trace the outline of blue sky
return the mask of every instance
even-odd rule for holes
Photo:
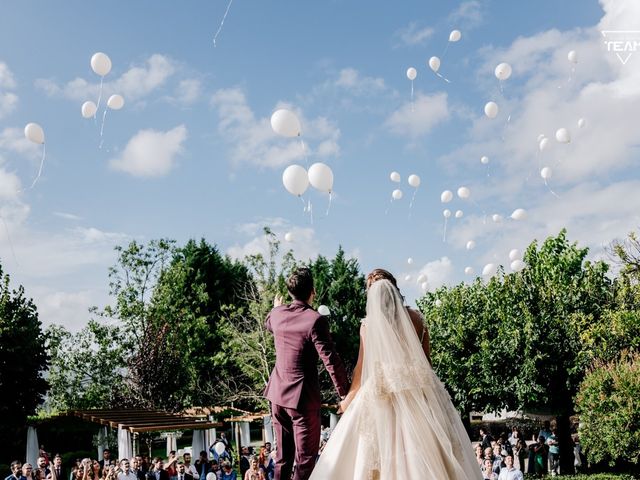
[[[640,100],[640,54],[623,64],[603,47],[600,29],[636,29],[640,11],[635,1],[489,2],[382,1],[268,2],[234,0],[214,48],[213,41],[229,1],[52,2],[23,0],[4,3],[0,23],[0,215],[0,257],[3,268],[35,298],[44,324],[55,322],[77,329],[88,319],[87,307],[108,302],[107,269],[114,261],[113,245],[168,236],[181,242],[202,236],[236,258],[265,249],[261,228],[268,225],[282,238],[291,231],[294,241],[284,243],[302,258],[334,254],[339,244],[359,259],[364,271],[382,265],[396,273],[410,299],[421,293],[416,277],[426,274],[429,289],[475,277],[464,274],[467,266],[479,274],[487,263],[509,265],[508,252],[567,227],[570,238],[592,248],[592,258],[602,257],[602,246],[638,227],[640,206],[636,118]],[[335,176],[333,205],[326,217],[327,196],[311,189],[303,196],[314,206],[313,224],[299,201],[282,187],[281,172],[293,162],[306,166],[319,160],[331,166]],[[102,104],[111,93],[123,94],[125,108],[108,112],[101,140],[102,105],[96,121],[81,118],[80,107],[85,100],[97,101],[100,78],[90,70],[90,57],[98,50],[109,54],[114,66],[105,79]],[[298,142],[278,137],[269,126],[269,115],[280,106],[294,110],[302,122],[305,153]],[[28,142],[21,131],[28,122],[38,122],[45,130],[47,151],[43,175],[33,189],[28,189],[38,169],[42,147]],[[471,198],[442,205],[439,194],[465,185],[471,189]],[[499,62],[510,62],[514,74],[500,86],[492,71]],[[452,81],[448,84],[428,69],[426,62],[433,54],[442,57],[441,73]],[[443,208],[464,211],[463,218],[448,220],[447,241],[443,242]],[[410,210],[412,190],[405,182],[409,174],[418,174],[422,181]],[[492,99],[501,107],[496,119],[485,118],[482,107]],[[412,66],[418,70],[412,104],[406,70]],[[573,140],[568,144],[557,143],[555,130],[568,127]],[[513,221],[507,217],[518,207],[528,211],[527,220]],[[547,188],[538,173],[543,165],[554,169]],[[462,39],[445,47],[452,28],[462,31]],[[550,139],[549,148],[540,152],[537,138],[541,133]],[[402,188],[404,199],[391,203],[391,191]],[[389,181],[391,170],[403,175],[400,186]],[[576,66],[566,59],[570,49],[579,53]],[[469,239],[477,242],[474,250],[464,248]],[[490,158],[489,166],[479,163],[483,154]],[[505,218],[494,224],[492,214]]]

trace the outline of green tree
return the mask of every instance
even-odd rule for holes
[[[594,463],[608,462],[610,466],[626,462],[638,465],[640,458],[640,404],[637,400],[640,396],[640,353],[629,356],[624,356],[619,360],[607,363],[599,362],[589,371],[582,384],[576,399],[576,410],[580,417],[580,440],[590,461]]]
[[[25,292],[22,286],[12,290],[10,286],[10,277],[0,268],[0,399],[0,444],[6,450],[2,453],[12,457],[18,457],[24,453],[23,447],[26,436],[24,428],[28,416],[34,414],[38,405],[42,402],[47,389],[47,383],[43,377],[48,361],[45,345],[46,340],[41,327],[36,307],[32,300],[25,297]]]
[[[92,318],[83,329],[75,334],[58,325],[52,325],[47,328],[47,350],[51,358],[48,373],[49,390],[45,409],[51,413],[73,409],[108,408],[117,403],[115,395],[118,390],[123,388],[128,349],[120,340],[121,336],[118,326],[102,324]]]
[[[314,306],[326,305],[330,311],[330,329],[338,352],[349,372],[353,371],[358,355],[360,338],[359,334],[360,324],[366,313],[366,284],[364,275],[360,272],[358,263],[356,259],[348,259],[343,249],[339,247],[335,257],[330,260],[322,256],[311,262],[309,266],[313,273],[316,296],[314,300]],[[323,397],[326,402],[335,400],[335,388],[324,368],[320,377]]]
[[[496,411],[502,409],[552,412],[559,416],[558,426],[564,452],[569,450],[569,416],[573,411],[573,398],[584,375],[582,352],[585,347],[581,340],[579,323],[573,319],[581,317],[597,323],[614,299],[613,284],[606,274],[609,267],[603,262],[591,263],[585,260],[588,250],[569,243],[564,230],[557,236],[548,238],[540,247],[534,241],[527,249],[523,258],[528,266],[522,272],[510,274],[501,273],[484,284],[479,278],[474,283],[442,288],[420,300],[419,305],[428,321],[432,338],[434,367],[449,389],[455,402],[466,417],[471,410]],[[566,456],[565,472],[573,468]]]
[[[224,353],[225,335],[219,325],[223,310],[229,305],[242,310],[247,305],[246,294],[251,289],[252,281],[247,266],[220,254],[217,248],[203,239],[199,242],[191,240],[183,247],[174,250],[170,264],[160,275],[152,297],[150,312],[161,324],[171,325],[166,333],[184,358],[181,368],[183,372],[183,391],[188,392],[191,403],[199,405],[213,405],[224,401],[228,394],[224,385],[234,380],[241,373]]]
[[[220,324],[220,334],[224,339],[222,353],[226,359],[237,367],[238,373],[234,378],[221,379],[228,401],[241,401],[240,405],[268,408],[268,404],[264,398],[263,393],[275,361],[275,351],[272,334],[265,329],[265,320],[273,305],[276,294],[286,295],[286,277],[297,264],[291,252],[286,252],[280,259],[280,244],[275,235],[269,228],[265,228],[264,232],[268,245],[268,255],[257,254],[246,256],[245,261],[252,279],[245,292],[243,305],[229,305],[224,308],[225,315]]]

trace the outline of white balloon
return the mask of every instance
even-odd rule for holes
[[[406,74],[408,79],[410,80],[414,80],[417,76],[417,71],[414,67],[410,67],[409,69],[408,67]]]
[[[391,171],[390,177],[391,181],[398,183],[401,181],[401,177],[399,173],[395,171],[393,171],[392,173]]]
[[[427,281],[427,276],[424,274],[420,274],[417,279],[417,283],[422,283]]]
[[[125,102],[123,97],[119,94],[115,94],[110,96],[107,102],[107,106],[113,110],[119,110],[123,107]]]
[[[433,56],[429,59],[428,63],[429,67],[435,72],[438,72],[441,63],[439,58],[437,56]]]
[[[428,289],[428,284],[427,282],[423,282],[421,285],[422,290],[425,291]]]
[[[586,120],[584,118],[580,118],[578,121],[578,127],[581,128],[585,127],[586,123]]]
[[[457,210],[455,213],[455,218],[460,219],[458,218],[462,218],[464,216],[464,212],[461,210]]]
[[[551,178],[553,173],[552,169],[549,167],[543,167],[540,172],[540,176],[545,180],[547,180]]]
[[[490,160],[489,157],[485,156],[482,156],[480,160],[482,164],[487,165],[485,164],[489,164]]]
[[[498,114],[499,109],[497,104],[495,102],[491,101],[485,104],[484,111],[486,116],[491,119],[495,118]]]
[[[458,42],[461,38],[461,32],[457,29],[450,32],[449,41],[452,42]]]
[[[549,142],[549,139],[545,137],[539,141],[539,149],[540,151],[544,151],[548,146]]]
[[[493,214],[492,216],[492,220],[494,223],[498,223],[502,222],[503,218],[500,214]]]
[[[442,203],[446,203],[450,202],[453,198],[453,194],[450,190],[446,190],[441,193],[441,201]]]
[[[301,135],[301,125],[296,115],[291,111],[287,109],[279,109],[274,112],[271,117],[271,126],[275,133],[287,137],[296,137]]]
[[[283,173],[282,180],[285,187],[291,194],[298,196],[302,195],[307,189],[309,184],[309,180],[307,172],[302,166],[293,164],[286,168]]]
[[[556,140],[561,143],[569,143],[571,140],[569,131],[565,128],[561,128],[556,131],[555,137],[556,135]]]
[[[97,107],[95,103],[92,101],[87,101],[85,102],[84,102],[81,108],[81,112],[83,117],[88,119],[94,117],[97,111]]]
[[[449,209],[445,209],[444,211],[443,209],[443,216],[446,218],[450,218],[451,214],[451,211]]]
[[[412,277],[410,276],[412,275],[406,275],[404,278],[405,281],[408,282],[410,281]]]
[[[569,50],[567,57],[570,63],[577,64],[578,62],[578,55],[576,51],[575,50],[571,50],[570,52]]]
[[[527,211],[521,208],[518,208],[512,212],[511,217],[514,220],[522,220],[526,219],[527,215]]]
[[[494,73],[496,77],[500,80],[506,80],[510,77],[512,73],[512,69],[510,65],[507,63],[503,62],[496,66]]]
[[[521,258],[521,252],[517,249],[512,249],[509,253],[509,259],[512,261],[516,260]]]
[[[515,259],[517,260],[512,261],[510,265],[511,269],[515,272],[518,272],[522,270],[526,267],[526,263],[519,259]]]
[[[325,305],[321,305],[320,307],[319,305],[318,312],[319,314],[325,316],[329,316],[330,314],[330,309]]]
[[[541,133],[542,134],[539,134],[537,138],[537,142],[540,143],[543,138],[545,138],[545,134]]]
[[[492,276],[496,274],[497,272],[497,265],[493,263],[489,263],[484,266],[484,267],[482,271],[482,275],[485,276]]]
[[[407,260],[407,264],[411,265],[412,263],[413,265],[413,258],[409,257]]]
[[[334,178],[331,168],[323,163],[320,162],[312,164],[308,171],[309,183],[315,188],[320,191],[330,193],[332,190]]]
[[[288,242],[292,242],[293,240],[293,234],[291,232],[287,232],[284,237],[285,241]]]
[[[464,186],[458,188],[457,193],[458,197],[462,199],[468,199],[470,196],[470,192],[469,188],[468,188]]]
[[[29,123],[25,126],[24,133],[26,138],[32,142],[39,144],[44,144],[45,138],[44,132],[42,128],[39,124],[35,123]]]
[[[96,52],[92,57],[90,62],[92,70],[99,76],[105,76],[110,72],[112,67],[112,63],[109,57],[105,54],[101,52]]]
[[[435,302],[435,306],[438,307],[438,308],[442,306],[442,301],[439,299],[438,298]]]
[[[400,200],[403,196],[403,192],[399,189],[397,189],[392,192],[392,198],[395,200]]]
[[[476,244],[477,243],[473,240],[469,240],[466,244],[466,248],[467,250],[471,250],[475,248]]]
[[[468,266],[464,269],[464,273],[467,275],[473,275],[474,273],[474,269],[472,267]]]
[[[224,443],[222,442],[217,442],[214,448],[216,453],[219,455],[223,454],[226,450],[226,447]]]
[[[209,472],[206,476],[206,480],[217,480],[217,476],[215,472]]]
[[[420,186],[421,180],[419,176],[414,174],[413,174],[408,177],[408,182],[410,186],[416,188]]]

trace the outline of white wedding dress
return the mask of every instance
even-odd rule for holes
[[[338,423],[319,459],[310,480],[481,480],[482,476],[468,436],[446,390],[431,368],[399,292],[388,280],[379,280],[372,285],[368,292],[364,333],[361,386],[352,402]]]

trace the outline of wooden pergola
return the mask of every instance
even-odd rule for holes
[[[133,434],[138,433],[183,430],[198,430],[218,428],[224,425],[220,422],[211,422],[207,416],[195,416],[180,414],[173,414],[158,410],[138,409],[93,409],[91,410],[76,410],[67,412],[67,415],[78,417],[86,421],[96,423],[114,428],[121,428],[127,430]]]

